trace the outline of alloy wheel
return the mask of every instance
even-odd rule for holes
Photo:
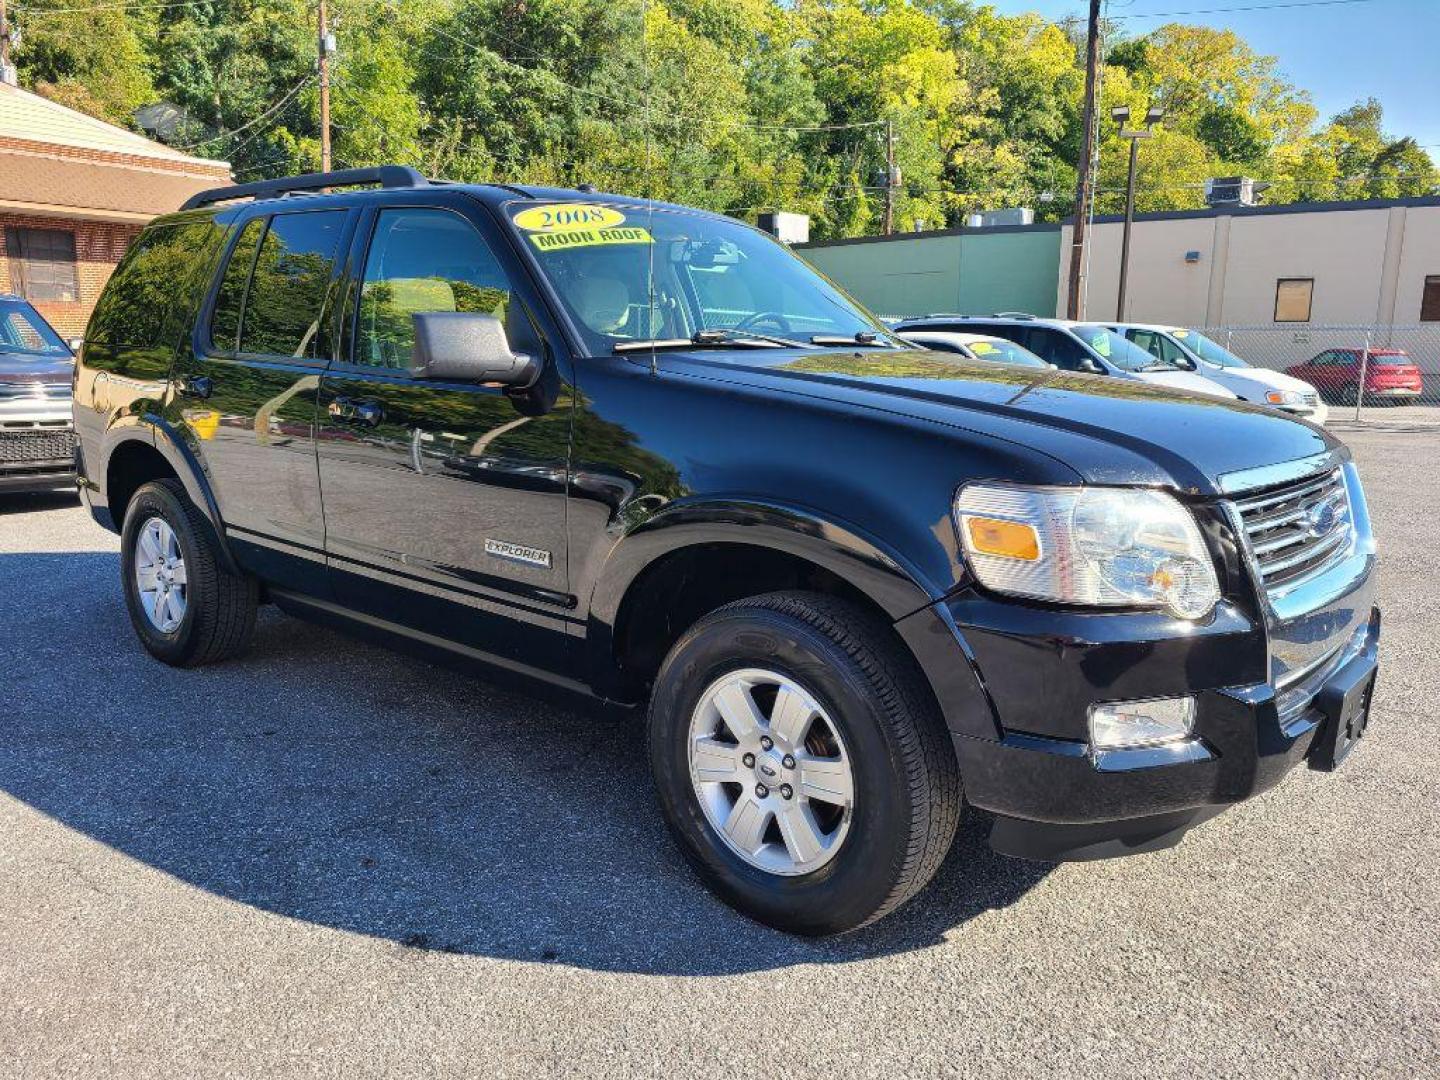
[[[690,720],[687,756],[693,788],[708,821],[727,846],[753,867],[778,875],[796,876],[815,872],[835,857],[849,832],[855,798],[853,765],[838,729],[814,696],[789,676],[765,669],[747,668],[723,674],[702,693]]]
[[[169,523],[158,515],[145,520],[138,533],[134,553],[135,580],[141,608],[150,624],[161,633],[172,634],[178,629],[185,617],[188,582],[185,563],[177,535]]]

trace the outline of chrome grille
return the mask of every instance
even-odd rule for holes
[[[14,382],[0,382],[0,401],[28,400],[41,401],[58,401],[69,400],[72,395],[72,386],[68,383]]]
[[[0,431],[0,469],[8,465],[73,460],[75,452],[75,436],[72,430],[36,430],[32,431]]]
[[[1346,556],[1355,535],[1348,495],[1340,469],[1325,474],[1237,499],[1234,504],[1245,532],[1247,544],[1258,568],[1262,583],[1269,592],[1318,573]]]

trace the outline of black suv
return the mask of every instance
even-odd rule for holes
[[[1375,670],[1374,545],[1360,484],[1346,448],[1324,432],[1270,411],[1099,376],[992,364],[913,349],[765,234],[723,216],[595,192],[429,182],[405,168],[385,167],[217,189],[149,226],[113,276],[88,329],[75,390],[81,488],[97,520],[121,532],[123,590],[138,637],[157,658],[182,668],[235,655],[251,636],[258,602],[437,656],[536,679],[587,700],[649,706],[649,752],[661,806],[684,854],[713,889],[752,917],[802,934],[850,930],[891,911],[926,884],[949,847],[964,801],[995,814],[991,844],[1009,854],[1046,859],[1102,857],[1172,845],[1190,825],[1273,784],[1300,759],[1331,769],[1363,730]]]

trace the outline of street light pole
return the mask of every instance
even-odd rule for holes
[[[1143,129],[1128,129],[1124,126],[1131,116],[1128,105],[1112,109],[1112,117],[1120,124],[1120,137],[1130,139],[1126,202],[1122,236],[1116,318],[1123,322],[1126,317],[1126,298],[1128,278],[1128,269],[1134,213],[1134,207],[1139,141],[1154,136],[1151,127],[1163,117],[1163,109],[1153,106],[1146,112]]]
[[[1134,199],[1138,154],[1139,138],[1131,138],[1130,143],[1126,202],[1122,236],[1117,305],[1117,320],[1124,322],[1126,315],[1126,297],[1130,248],[1134,211]]]

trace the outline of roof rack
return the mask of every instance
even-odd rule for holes
[[[374,167],[305,174],[205,190],[191,196],[180,208],[186,210],[242,198],[261,199],[294,193],[367,184],[377,184],[383,188],[410,188],[428,186],[429,181],[414,169],[406,166],[387,165]]]
[[[991,317],[1002,318],[1010,318],[1020,320],[1027,320],[1034,321],[1038,317],[1028,312],[1006,311],[993,313]]]

